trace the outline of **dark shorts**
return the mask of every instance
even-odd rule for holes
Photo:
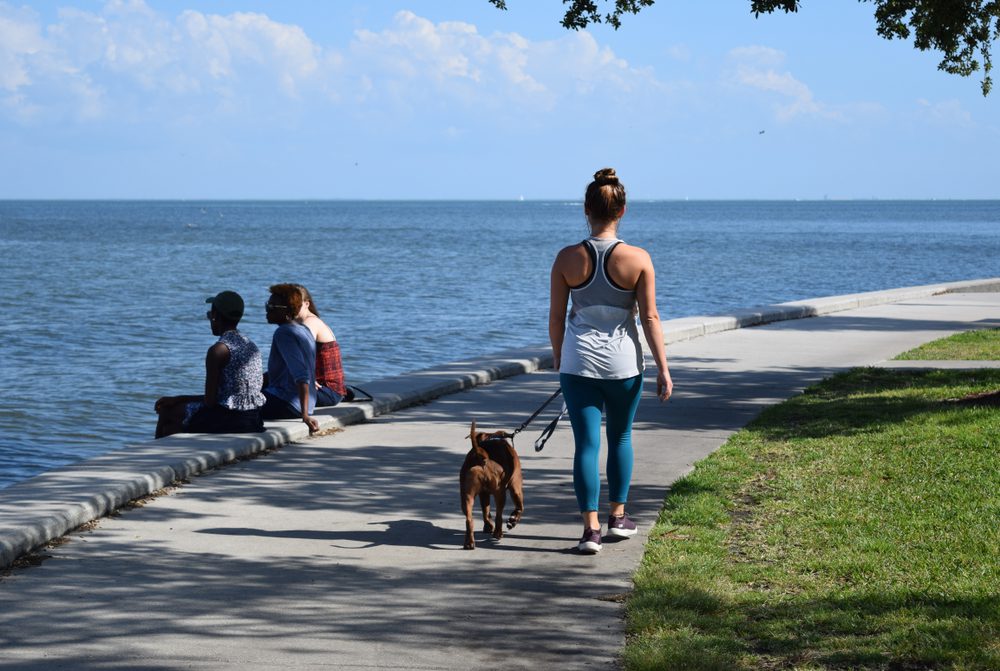
[[[343,399],[341,395],[329,388],[321,385],[317,390],[317,398],[316,407],[329,407],[338,405]]]
[[[260,409],[244,411],[233,410],[220,406],[203,406],[191,416],[184,426],[185,432],[196,433],[244,433],[263,432],[264,428]]]
[[[289,403],[278,397],[264,390],[266,402],[261,410],[263,419],[268,420],[293,419],[301,419],[301,412]]]

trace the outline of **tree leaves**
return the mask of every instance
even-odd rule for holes
[[[991,73],[992,69],[991,48],[993,42],[1000,37],[1000,0],[859,0],[875,4],[876,31],[882,38],[909,40],[912,34],[914,47],[922,51],[936,50],[944,54],[938,68],[948,73],[968,77],[982,67],[983,77],[981,84],[983,95],[988,95],[992,87]],[[797,11],[799,2],[795,0],[752,0],[751,9],[755,16],[780,10],[787,12]]]
[[[606,23],[613,26],[616,31],[621,26],[621,16],[626,13],[637,14],[644,8],[654,4],[654,0],[615,0],[614,10],[602,15],[595,0],[563,0],[563,3],[569,5],[561,22],[562,26],[568,29],[580,30],[592,23]],[[507,9],[506,0],[488,0],[492,4],[503,11]]]
[[[875,4],[876,31],[882,38],[909,40],[912,34],[914,47],[922,51],[935,50],[944,54],[938,68],[949,73],[967,77],[983,68],[983,78],[981,84],[983,95],[987,97],[992,87],[992,65],[991,50],[992,42],[1000,38],[1000,0],[858,0]],[[592,23],[606,23],[618,30],[624,13],[638,14],[643,8],[654,5],[654,0],[615,0],[613,11],[602,14],[596,0],[562,0],[569,6],[561,23],[567,29],[582,30]],[[751,0],[751,11],[755,17],[780,10],[789,13],[799,11],[800,0]],[[506,0],[488,0],[499,9],[507,10]]]

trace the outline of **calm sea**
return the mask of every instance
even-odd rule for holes
[[[341,342],[348,379],[356,383],[513,347],[546,343],[548,268],[557,249],[584,237],[586,230],[580,202],[292,202],[0,201],[0,258],[3,262],[0,307],[0,487],[57,466],[152,437],[155,420],[152,404],[159,395],[200,392],[205,351],[212,342],[203,299],[225,288],[241,292],[249,306],[242,327],[267,353],[272,328],[264,322],[263,306],[271,283],[291,281],[306,285]],[[633,202],[619,232],[624,239],[649,250],[657,270],[658,303],[663,318],[726,312],[741,307],[829,295],[1000,275],[1000,201],[866,202],[665,202]]]

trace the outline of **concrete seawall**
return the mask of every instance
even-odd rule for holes
[[[146,496],[177,481],[220,466],[309,436],[306,427],[300,421],[269,422],[263,434],[237,435],[189,434],[138,444],[50,471],[0,491],[0,568],[10,565],[14,560],[77,527],[109,513],[132,500]],[[374,401],[318,410],[322,430],[343,427],[499,379],[535,371],[552,365],[548,345],[502,352],[481,358],[456,362],[362,384],[374,397]],[[947,293],[1000,291],[1000,278],[937,284],[798,301],[742,310],[726,315],[681,318],[664,322],[665,339],[668,344],[725,331],[780,321],[818,316],[858,308],[910,300]]]

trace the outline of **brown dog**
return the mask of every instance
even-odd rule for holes
[[[522,475],[519,458],[510,441],[513,435],[500,431],[492,433],[477,432],[474,419],[471,424],[470,435],[472,446],[465,459],[460,472],[461,505],[466,521],[465,549],[474,550],[475,546],[472,512],[475,498],[479,497],[484,519],[484,533],[491,533],[497,541],[503,537],[502,515],[506,500],[506,491],[510,490],[515,509],[507,521],[507,527],[512,528],[520,521],[523,513]],[[496,519],[495,524],[490,518],[490,496],[495,499]]]

